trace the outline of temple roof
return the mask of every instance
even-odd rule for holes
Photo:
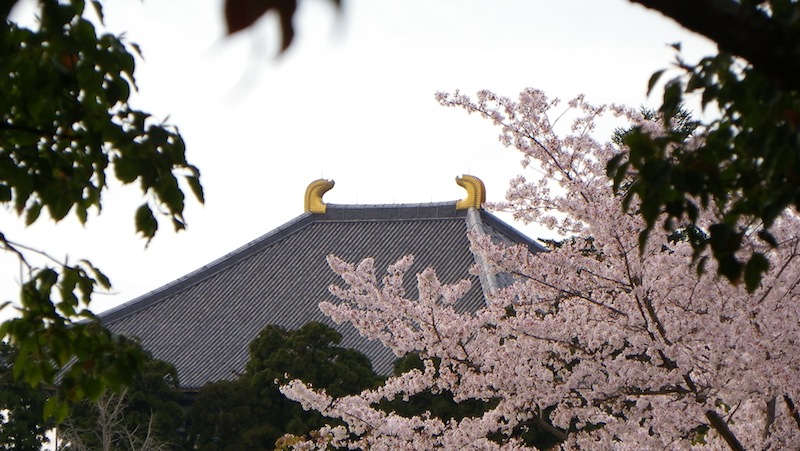
[[[466,236],[469,222],[480,227],[496,241],[527,244],[533,252],[541,250],[540,246],[488,212],[465,205],[462,199],[457,210],[457,202],[391,205],[345,205],[323,204],[322,212],[307,211],[293,220],[219,259],[171,283],[100,315],[103,324],[114,332],[140,339],[144,347],[156,357],[176,365],[182,389],[194,390],[209,382],[234,378],[243,372],[248,358],[248,345],[264,327],[273,324],[293,330],[314,319],[333,326],[343,335],[342,346],[355,348],[368,355],[377,373],[389,374],[396,356],[378,342],[365,340],[350,324],[336,325],[318,310],[319,301],[337,301],[328,291],[329,285],[343,283],[328,267],[325,256],[332,254],[353,263],[372,256],[379,278],[389,265],[406,255],[412,254],[416,257],[405,281],[408,295],[413,299],[417,294],[414,274],[432,266],[443,283],[453,283],[464,278],[474,279],[472,289],[455,305],[460,311],[474,310],[484,304],[481,282],[468,271],[475,261]]]

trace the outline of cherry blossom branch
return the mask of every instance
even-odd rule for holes
[[[797,424],[798,428],[800,428],[800,413],[797,408],[791,397],[787,395],[784,395],[783,398],[786,404],[789,411],[790,416],[794,419]]]
[[[570,297],[575,297],[586,301],[601,308],[606,309],[617,315],[628,317],[628,314],[614,307],[606,305],[603,303],[583,294],[581,292],[559,287],[553,284],[546,282],[545,280],[518,272],[511,273],[514,275],[532,280],[542,285],[562,293]]]
[[[706,413],[706,417],[709,421],[709,425],[724,439],[732,451],[745,451],[745,449],[730,429],[726,421],[722,419],[716,411],[712,410],[708,410]]]

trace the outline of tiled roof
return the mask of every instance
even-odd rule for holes
[[[325,214],[306,213],[235,251],[165,286],[101,315],[102,322],[114,332],[139,338],[145,347],[158,358],[171,362],[177,367],[183,389],[195,389],[208,382],[234,378],[243,371],[248,357],[248,345],[265,325],[276,324],[293,330],[312,320],[334,325],[316,306],[323,300],[335,300],[328,290],[329,285],[341,282],[327,265],[325,257],[332,253],[354,264],[366,257],[374,257],[378,274],[384,273],[387,266],[408,253],[416,256],[410,275],[432,266],[444,283],[451,283],[466,277],[473,278],[473,287],[456,307],[463,310],[475,309],[484,303],[480,283],[467,272],[474,262],[465,233],[467,210],[456,210],[454,202],[444,203],[401,205],[328,205]],[[378,342],[365,340],[349,323],[335,327],[343,334],[342,346],[357,348],[370,358],[376,371],[385,374],[390,373],[395,356]],[[491,214],[481,210],[479,214],[484,231],[497,240],[528,244],[532,250],[540,250],[539,246]],[[415,277],[406,277],[408,296],[416,296]]]

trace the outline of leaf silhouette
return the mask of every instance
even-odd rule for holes
[[[293,19],[297,9],[297,0],[225,0],[224,10],[228,36],[250,27],[264,15],[271,10],[275,10],[279,16],[282,40],[280,53],[282,53],[288,49],[293,41],[294,33]],[[342,0],[330,0],[337,10],[341,10]]]
[[[281,52],[285,51],[291,44],[294,36],[293,18],[297,8],[297,0],[226,0],[224,6],[225,20],[227,28],[227,34],[230,35],[246,29],[251,26],[266,13],[271,10],[275,10],[279,16],[282,37]]]

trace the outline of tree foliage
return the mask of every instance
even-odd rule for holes
[[[52,427],[51,423],[44,421],[43,416],[44,405],[47,397],[45,391],[39,387],[32,387],[25,383],[14,378],[12,371],[13,362],[16,358],[16,350],[7,343],[0,343],[0,413],[0,450],[4,451],[19,450],[39,450],[43,444],[48,442],[46,435],[48,429]]]
[[[159,217],[168,219],[177,230],[184,228],[185,185],[201,202],[203,198],[198,169],[186,161],[184,142],[177,130],[128,104],[134,83],[136,45],[127,43],[119,36],[102,31],[102,11],[100,2],[40,0],[36,26],[30,29],[7,19],[14,1],[3,3],[0,31],[0,203],[15,212],[28,226],[41,218],[43,212],[57,223],[73,212],[82,224],[101,208],[102,196],[114,178],[123,184],[138,183],[145,200],[134,213],[136,230],[149,241],[159,228]],[[93,292],[110,289],[109,279],[86,259],[73,263],[54,259],[33,244],[21,244],[0,232],[0,248],[16,255],[27,270],[20,292],[17,317],[0,325],[0,336],[9,340],[19,349],[13,373],[33,386],[42,382],[53,384],[58,376],[60,399],[97,398],[107,387],[129,382],[141,362],[141,355],[102,328],[88,308]],[[55,398],[46,405],[45,412],[64,418],[66,406]],[[33,255],[49,260],[44,267],[33,263]]]
[[[751,292],[756,289],[770,263],[761,250],[743,257],[741,249],[751,228],[761,228],[760,237],[766,245],[776,246],[779,241],[769,230],[787,208],[800,206],[800,179],[797,173],[800,155],[800,96],[800,4],[790,0],[752,1],[702,0],[688,1],[636,0],[641,4],[660,11],[692,30],[702,33],[718,43],[721,52],[692,65],[678,57],[677,66],[680,73],[666,83],[660,112],[666,133],[655,135],[640,130],[626,137],[627,150],[611,160],[608,171],[617,181],[630,180],[626,202],[637,196],[646,227],[642,234],[643,243],[659,222],[668,230],[697,225],[702,211],[710,211],[719,218],[707,227],[708,238],[692,242],[696,259],[703,270],[703,251],[710,248],[720,274],[737,283],[743,281]],[[684,100],[699,97],[709,119],[698,122],[690,140],[673,126],[673,119]],[[650,81],[650,90],[665,75],[659,70]]]
[[[299,404],[287,399],[279,393],[276,382],[296,377],[306,380],[318,387],[324,387],[339,396],[345,396],[375,385],[379,380],[366,356],[357,351],[337,346],[342,336],[331,327],[312,321],[297,330],[288,331],[276,326],[267,326],[249,346],[250,357],[244,374],[232,381],[221,381],[204,386],[191,408],[188,432],[194,448],[207,451],[253,449],[272,449],[279,438],[285,434],[304,435],[326,423],[317,412],[306,412]]]
[[[668,133],[662,122],[623,106],[593,106],[578,96],[564,110],[538,90],[528,89],[512,100],[483,90],[475,100],[459,93],[438,95],[439,103],[481,115],[499,126],[501,142],[522,152],[524,164],[537,174],[533,182],[522,176],[513,179],[504,205],[520,219],[540,222],[565,236],[545,253],[531,254],[525,246],[507,247],[480,233],[470,232],[471,247],[487,265],[487,271],[512,275],[515,281],[488,294],[485,307],[475,312],[457,313],[452,304],[469,290],[469,280],[445,286],[431,267],[417,275],[419,299],[406,298],[402,280],[413,261],[412,255],[397,261],[380,280],[370,258],[354,265],[329,256],[329,265],[344,281],[332,290],[342,303],[321,303],[322,310],[336,321],[349,321],[365,336],[379,340],[398,354],[417,352],[423,365],[388,379],[382,386],[351,396],[337,396],[295,379],[281,388],[284,395],[345,424],[332,424],[294,444],[296,449],[321,449],[331,446],[365,449],[401,449],[414,448],[528,449],[534,447],[517,434],[527,424],[549,425],[563,435],[560,449],[796,449],[800,444],[800,419],[796,407],[800,384],[800,357],[794,348],[800,337],[800,217],[788,210],[775,220],[770,231],[782,244],[774,248],[763,245],[753,233],[743,236],[742,251],[762,253],[774,267],[752,293],[709,274],[698,276],[689,265],[695,253],[691,241],[717,218],[704,211],[698,213],[699,230],[684,228],[672,233],[652,234],[643,249],[639,245],[639,233],[646,225],[639,212],[643,206],[633,197],[626,212],[618,207],[633,179],[622,179],[616,187],[606,176],[606,161],[618,151],[617,146],[593,138],[594,123],[606,112],[651,135]],[[425,412],[407,416],[381,409],[380,404],[429,392],[451,392],[454,402],[491,401],[490,408],[462,418],[442,419]]]

